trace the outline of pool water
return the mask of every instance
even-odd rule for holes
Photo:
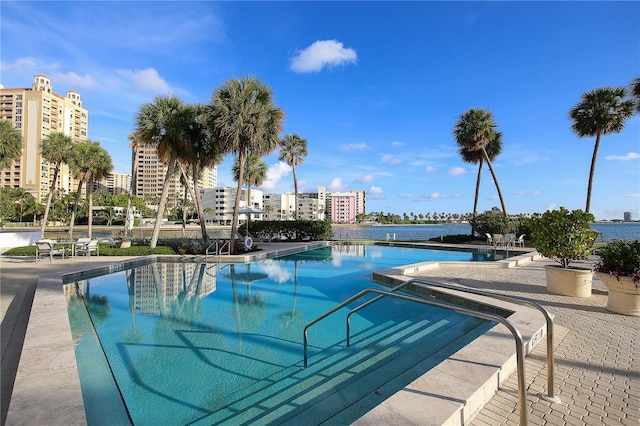
[[[428,306],[387,298],[356,313],[352,319],[352,346],[345,348],[345,308],[312,327],[309,332],[309,368],[303,368],[303,328],[307,323],[364,288],[384,288],[369,280],[373,270],[430,260],[473,260],[474,253],[361,245],[328,247],[288,256],[245,264],[153,263],[119,272],[70,283],[65,286],[88,424],[231,424],[308,423],[312,412],[312,423],[350,423],[490,328],[492,323]]]

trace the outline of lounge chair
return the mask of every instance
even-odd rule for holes
[[[52,240],[44,239],[45,240],[40,240],[36,242],[36,262],[44,255],[48,255],[50,258],[50,262],[52,263],[54,255],[59,255],[64,256],[64,249],[58,248],[54,248],[54,244]]]
[[[526,234],[521,234],[518,239],[515,241],[514,246],[524,247],[525,238]]]
[[[76,254],[80,254],[84,253],[85,255],[90,257],[91,253],[94,252],[98,255],[99,255],[99,246],[98,244],[99,240],[97,239],[91,239],[89,242],[81,246],[76,246]]]
[[[494,246],[494,241],[492,236],[488,233],[486,233],[487,241],[487,245],[490,246]]]

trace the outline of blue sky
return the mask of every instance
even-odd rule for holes
[[[45,73],[59,95],[75,88],[89,112],[89,139],[98,141],[112,154],[116,172],[131,172],[128,141],[139,106],[159,95],[174,94],[186,102],[209,102],[212,92],[231,77],[255,76],[273,89],[276,104],[286,112],[283,134],[296,133],[308,140],[308,157],[297,169],[300,191],[314,191],[324,185],[331,191],[367,189],[367,210],[401,213],[471,213],[478,166],[462,162],[451,132],[459,115],[471,108],[491,109],[503,137],[503,151],[493,162],[509,213],[533,213],[560,206],[584,209],[594,138],[579,138],[571,131],[568,113],[584,92],[603,86],[624,86],[640,75],[640,3],[636,2],[82,2],[1,1],[1,84],[5,87],[30,87],[34,74]],[[596,168],[591,210],[598,219],[622,218],[622,211],[631,211],[634,219],[640,219],[640,115],[628,121],[623,132],[603,137]],[[261,189],[265,192],[294,191],[291,169],[278,161],[277,152],[266,158],[270,176]],[[478,210],[483,211],[500,205],[489,170],[484,168]],[[230,171],[233,158],[227,157],[219,168],[219,185],[235,186]]]

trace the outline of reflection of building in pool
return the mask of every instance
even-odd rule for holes
[[[216,282],[215,269],[205,264],[189,263],[156,263],[135,269],[135,276],[132,277],[133,285],[132,298],[132,308],[136,311],[152,314],[157,314],[169,311],[174,307],[184,304],[184,299],[202,298],[216,290]]]
[[[359,257],[366,257],[366,245],[335,245],[331,247],[332,254],[338,254],[342,256]]]

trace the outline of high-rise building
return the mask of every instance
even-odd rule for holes
[[[99,189],[103,189],[107,191],[113,195],[124,194],[128,194],[130,189],[131,183],[131,175],[122,173],[111,173],[99,181],[94,182],[94,191]]]
[[[219,187],[217,188],[203,189],[201,192],[205,219],[207,223],[211,223],[221,225],[231,225],[232,221],[237,191],[237,187]],[[263,192],[253,187],[250,192],[250,202],[246,203],[247,195],[247,190],[243,187],[241,191],[240,207],[248,206],[258,210],[262,210],[263,202]],[[248,220],[261,220],[264,214],[253,214]],[[240,214],[238,218],[242,221],[247,219],[247,214]]]
[[[624,222],[631,222],[632,220],[632,216],[631,212],[624,212],[623,214],[624,218]]]
[[[337,193],[331,193],[327,194],[327,216],[333,223],[356,223],[357,215],[366,213],[366,190],[353,190],[351,191],[345,191]]]
[[[134,195],[144,199],[150,206],[157,205],[162,192],[167,171],[167,165],[159,158],[155,146],[143,145],[138,148],[136,161],[137,165],[136,187],[134,189]],[[181,182],[180,174],[176,173],[169,181],[169,196],[167,202],[167,207],[171,208],[177,206],[184,197],[185,193],[185,189]],[[201,189],[215,188],[217,181],[217,167],[213,167],[204,169],[198,182]],[[187,198],[191,201],[190,191],[187,191]],[[193,187],[193,182],[189,180],[190,187]]]
[[[68,136],[75,142],[86,140],[88,136],[88,111],[83,108],[80,94],[74,90],[68,90],[64,96],[54,93],[50,80],[46,75],[40,74],[35,76],[31,88],[5,88],[0,86],[0,120],[7,120],[20,131],[23,139],[22,157],[14,162],[9,168],[0,170],[0,185],[24,189],[32,194],[38,202],[43,202],[48,194],[53,173],[53,166],[43,159],[41,153],[41,145],[43,138],[52,133],[63,133]],[[67,166],[63,165],[54,188],[69,192],[77,190],[77,183],[72,180]]]

